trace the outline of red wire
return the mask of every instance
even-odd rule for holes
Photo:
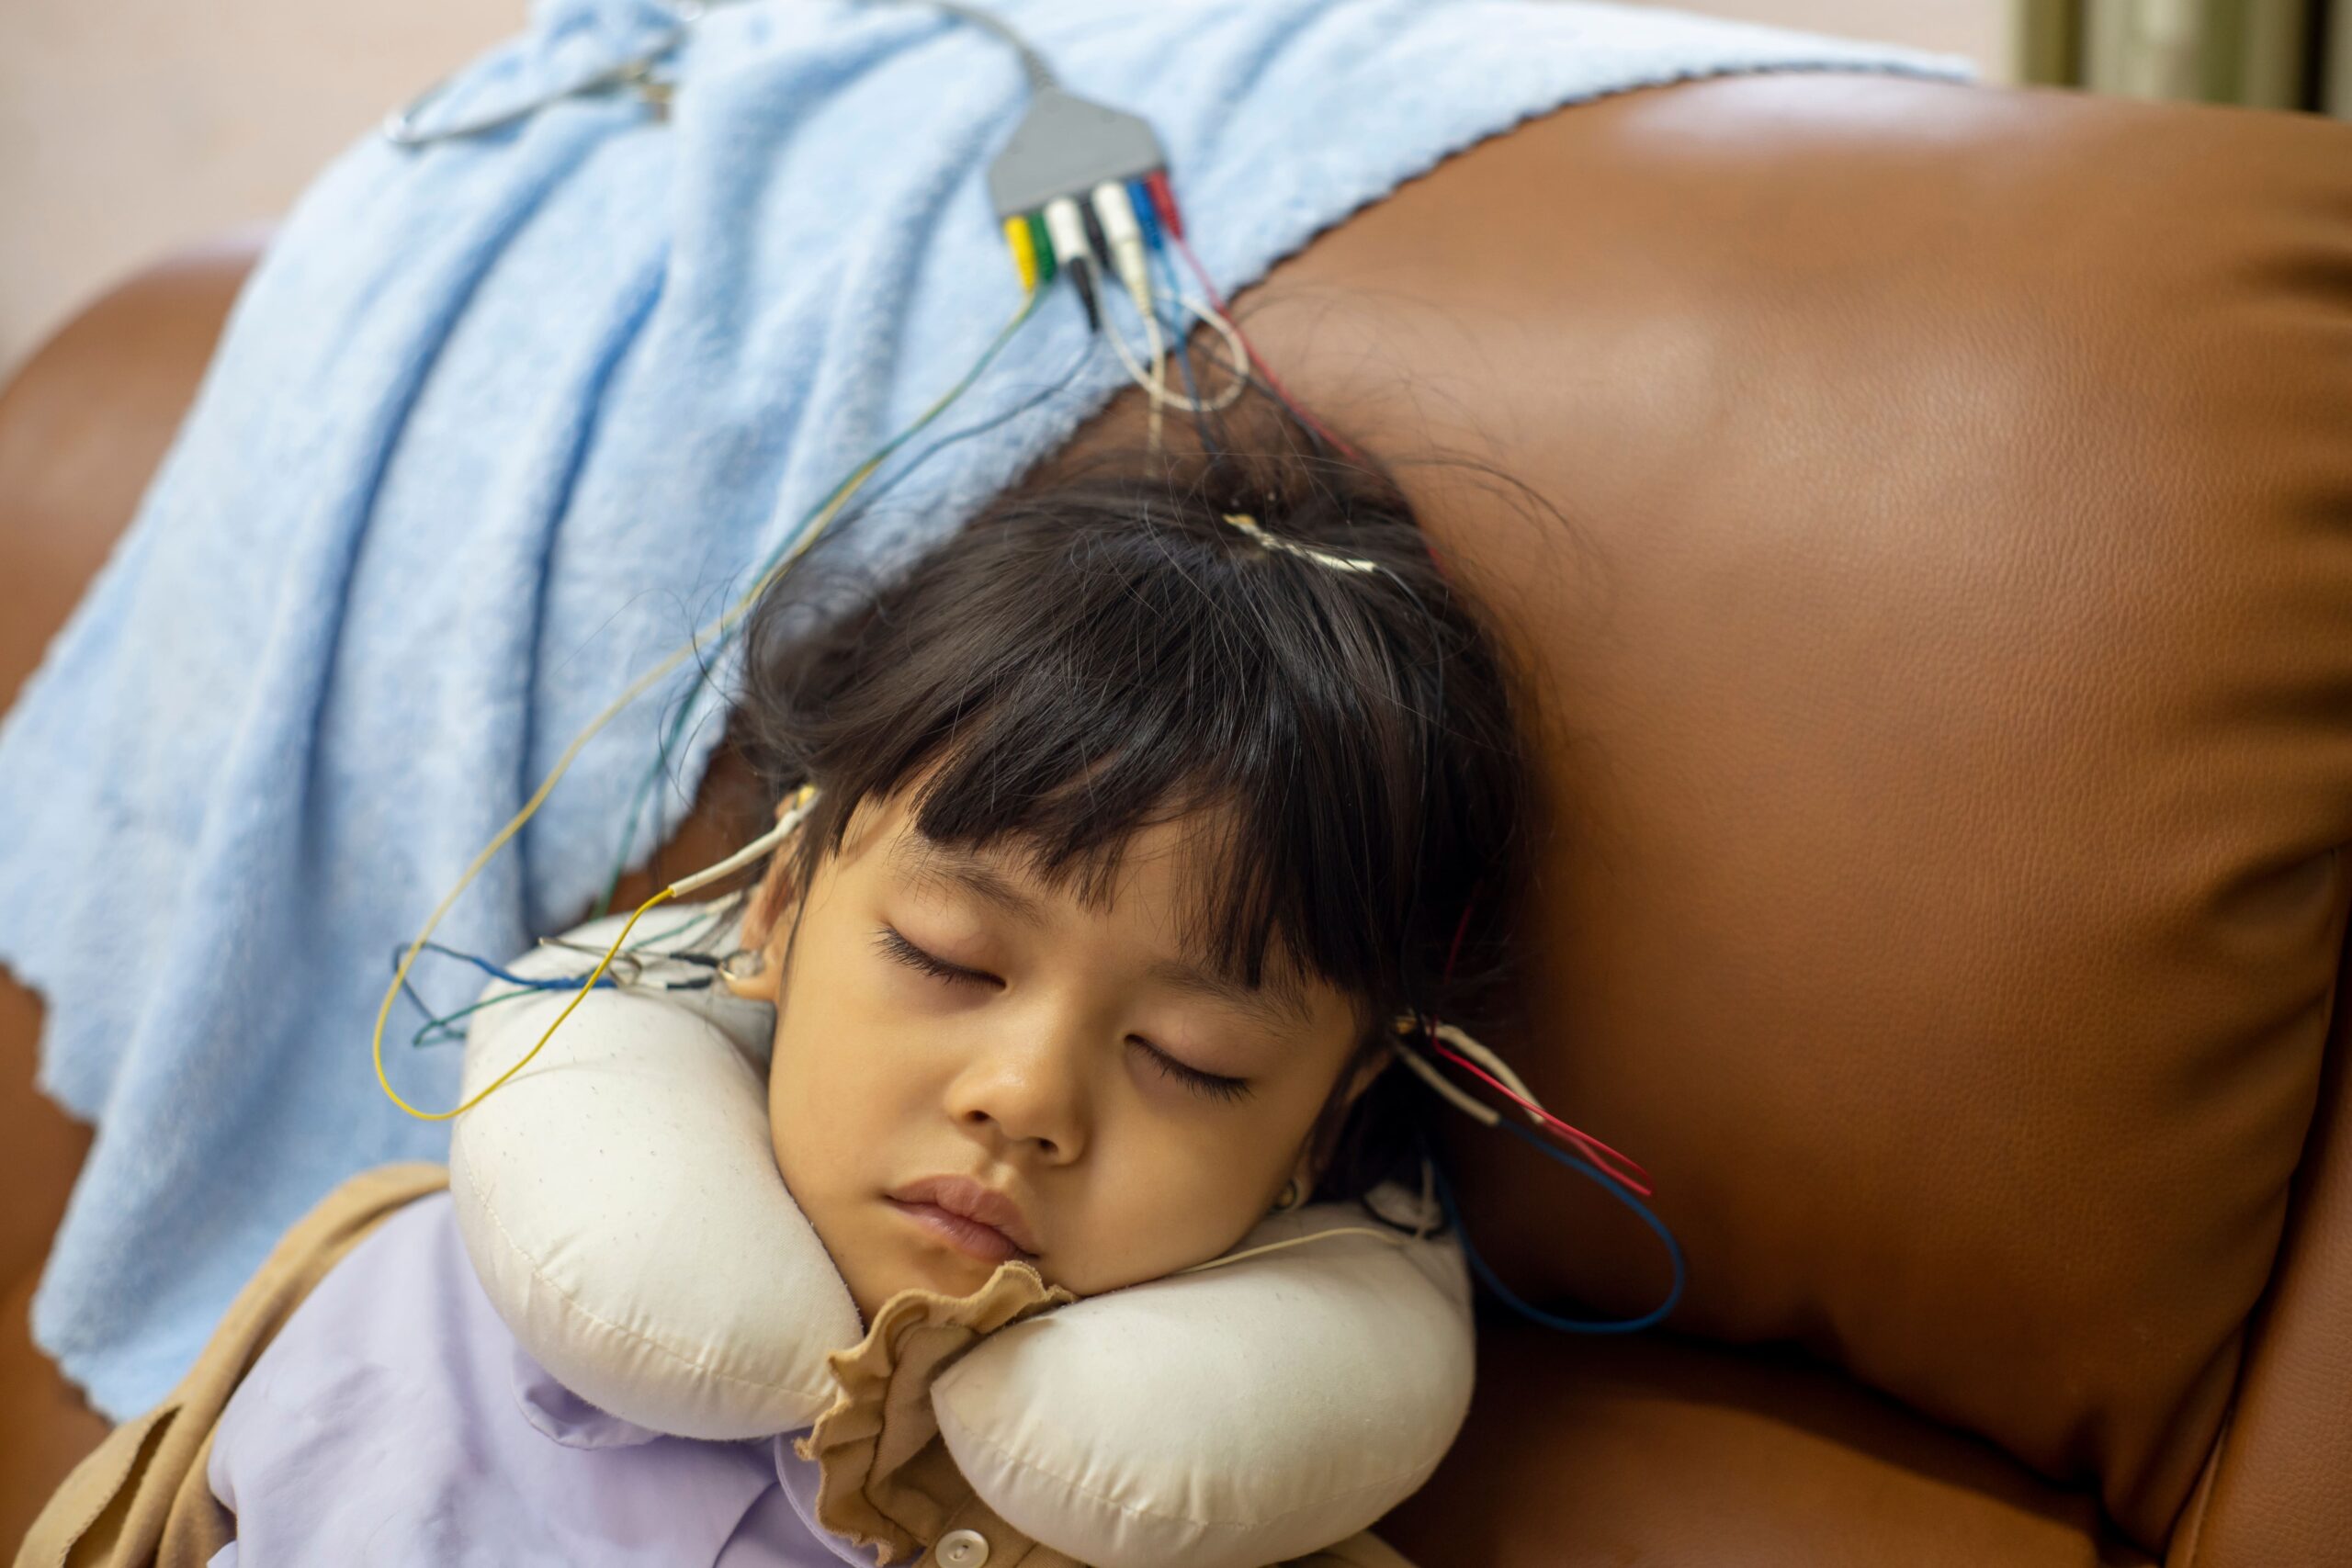
[[[1467,899],[1450,944],[1442,976],[1441,984],[1450,983],[1476,903],[1476,888],[1471,897]],[[1437,1020],[1431,1019],[1431,1029],[1435,1028]]]
[[[1147,189],[1165,233],[1173,242],[1217,313],[1224,317],[1250,363],[1286,408],[1325,441],[1351,460],[1370,466],[1362,453],[1314,416],[1289,393],[1284,384],[1248,338],[1185,238],[1183,222],[1165,171],[1156,171],[1146,178]],[[1441,576],[1450,575],[1433,540],[1424,537],[1425,551]]]
[[[1644,1197],[1655,1195],[1649,1174],[1638,1162],[1555,1116],[1519,1094],[1452,1049],[1438,1037],[1440,1021],[1434,1015],[1427,1021],[1426,1042],[1447,1059],[1468,1071],[1539,1118],[1549,1130],[1555,1130],[1571,1142],[1590,1162],[1618,1182]],[[1450,945],[1440,985],[1450,982],[1476,902],[1476,894],[1466,902]]]
[[[1510,1089],[1472,1062],[1459,1055],[1431,1034],[1428,1042],[1433,1049],[1539,1118],[1549,1128],[1569,1139],[1589,1160],[1623,1186],[1644,1197],[1655,1195],[1649,1173],[1637,1161],[1572,1126]]]
[[[1170,228],[1170,235],[1201,286],[1212,308],[1227,320],[1250,363],[1292,413],[1327,443],[1359,464],[1365,461],[1362,453],[1340,437],[1298,403],[1230,315],[1226,303],[1182,234]]]

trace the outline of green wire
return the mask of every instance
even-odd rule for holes
[[[841,481],[761,563],[753,581],[763,581],[820,517],[959,400],[1035,313],[1045,293],[1042,285],[1031,292],[1022,310],[1010,319],[958,381],[923,413],[854,468]],[[605,888],[593,908],[592,919],[607,915],[626,869],[645,809],[662,776],[667,757],[691,718],[703,690],[698,684],[689,694],[663,737],[654,758],[633,799]],[[712,647],[713,656],[726,649],[749,619],[745,617],[729,626]]]
[[[427,1018],[409,1042],[413,1048],[420,1048],[438,1041],[428,1041],[427,1036],[438,1032],[445,1033],[453,1041],[463,1037],[447,1026],[487,1008],[507,1002],[545,993],[517,987],[494,997],[484,998],[449,1014]]]
[[[640,938],[629,943],[623,951],[632,953],[639,952],[654,942],[682,937],[693,928],[712,924],[723,919],[729,912],[729,905],[736,901],[731,896],[717,901],[692,919],[669,931]],[[700,941],[702,933],[697,932],[695,940]]]
[[[527,989],[511,989],[497,996],[484,998],[446,1015],[428,1016],[411,1039],[411,1048],[422,1048],[440,1041],[428,1038],[438,1032],[447,1034],[453,1041],[463,1037],[449,1026],[487,1008],[540,994]],[[721,899],[674,928],[636,939],[622,951],[636,953],[654,942],[684,937],[688,931],[720,921],[727,916],[734,898]],[[696,931],[695,940],[699,940],[704,933]]]
[[[1024,221],[1030,236],[1038,273],[1038,287],[1042,291],[1057,276],[1058,261],[1041,212],[1033,212],[1026,215]]]

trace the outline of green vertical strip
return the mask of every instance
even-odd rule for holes
[[[2204,102],[2290,111],[2319,107],[2307,95],[2305,81],[2309,62],[2321,32],[2324,0],[2199,0],[2193,94]]]
[[[2324,22],[2325,54],[2319,70],[2322,107],[2332,117],[2352,121],[2352,0],[2333,0]]]
[[[1051,283],[1057,271],[1057,258],[1040,212],[1031,212],[1025,218],[1038,265],[1040,288]]]
[[[2307,68],[2321,34],[2323,0],[2227,0],[2227,10],[2235,13],[2230,31],[2235,44],[2234,72],[2229,78],[2233,102],[2253,107],[2285,110],[2315,109],[2321,105],[2306,89]]]
[[[2250,7],[2245,0],[2200,0],[2195,68],[2195,96],[2200,102],[2235,105],[2244,101],[2246,71],[2245,33]]]
[[[2141,98],[2175,99],[2288,111],[2316,108],[2317,51],[2328,0],[2084,0],[2080,78],[2091,90]]]
[[[2013,33],[2012,45],[2017,78],[2020,84],[2056,86],[2080,86],[2083,82],[2083,29],[2080,0],[2011,0]]]

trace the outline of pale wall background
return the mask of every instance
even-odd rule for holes
[[[171,249],[282,211],[315,169],[395,105],[523,22],[523,0],[0,0],[0,375],[81,305],[127,273]],[[1688,0],[1680,8],[1829,33],[1882,39],[1974,58],[1991,81],[2011,79],[2007,0]]]

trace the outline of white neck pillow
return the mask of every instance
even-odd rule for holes
[[[1473,1332],[1467,1269],[1451,1238],[1411,1240],[1347,1235],[1085,1298],[997,1330],[934,1380],[932,1399],[948,1450],[977,1494],[1014,1529],[1097,1568],[1252,1568],[1311,1551],[1368,1527],[1428,1479],[1466,1416],[1473,1380]],[[828,1354],[857,1345],[865,1327],[826,1250],[781,1179],[771,1149],[764,1076],[775,1013],[715,987],[698,991],[597,990],[585,998],[527,1068],[456,1122],[449,1163],[458,1224],[484,1290],[525,1350],[592,1404],[651,1429],[698,1438],[743,1438],[806,1427],[834,1400]],[[565,989],[473,1013],[463,1077],[469,1096],[527,1051],[572,993]],[[1352,1204],[1320,1204],[1267,1217],[1235,1250],[1369,1220]],[[543,947],[511,967],[530,979],[585,975],[593,957]],[[615,916],[568,934],[601,953],[622,924]],[[1418,1196],[1392,1188],[1378,1197],[1383,1213],[1412,1215]],[[692,908],[649,916],[639,929],[683,931]],[[656,961],[648,979],[694,978],[708,969]],[[736,937],[729,920],[696,947],[726,952]],[[657,939],[637,950],[641,959],[686,943]]]

